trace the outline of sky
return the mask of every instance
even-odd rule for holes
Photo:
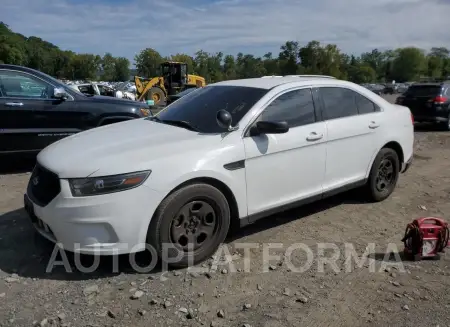
[[[29,36],[37,36],[58,46],[62,49],[86,53],[102,54],[109,52],[116,56],[125,56],[133,62],[134,55],[146,47],[154,48],[164,56],[177,53],[193,54],[200,49],[213,53],[220,51],[228,54],[249,53],[260,56],[269,51],[278,54],[280,46],[287,40],[294,40],[303,45],[312,40],[335,44],[346,53],[358,54],[376,48],[381,49],[412,46],[428,49],[434,46],[450,46],[450,0],[1,0],[0,20],[9,25],[13,31]]]

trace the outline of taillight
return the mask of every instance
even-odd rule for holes
[[[414,123],[414,117],[411,111],[411,119],[413,125]]]
[[[435,103],[441,104],[445,103],[448,99],[447,97],[439,96],[435,97],[434,99],[430,100]]]

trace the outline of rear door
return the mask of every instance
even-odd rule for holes
[[[20,71],[2,69],[0,72],[0,89],[1,93],[0,102],[0,152],[26,152],[40,150],[38,136],[41,131],[42,126],[36,123],[36,110],[42,106],[45,102],[49,101],[54,88],[46,82],[31,75]]]
[[[418,117],[430,117],[435,116],[436,113],[432,104],[432,100],[436,97],[441,95],[443,91],[441,85],[433,84],[428,85],[414,85],[410,86],[404,95],[404,99],[402,104],[410,109],[413,115]]]
[[[337,189],[346,186],[359,183],[364,181],[368,167],[376,150],[376,146],[377,131],[381,126],[380,116],[375,107],[371,107],[369,103],[362,98],[360,94],[350,89],[339,87],[319,87],[319,93],[322,101],[323,117],[326,123],[327,133],[326,158],[326,170],[324,186],[325,192]]]

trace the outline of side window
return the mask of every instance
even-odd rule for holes
[[[106,95],[106,91],[103,86],[103,85],[98,84],[97,87],[99,91],[100,95]]]
[[[286,121],[289,125],[290,128],[310,124],[315,122],[315,109],[311,91],[311,89],[302,89],[288,92],[275,99],[264,111],[260,117],[260,120],[275,121]]]
[[[92,85],[80,85],[82,86],[78,86],[79,91],[82,93],[91,95],[95,95],[95,91]]]
[[[324,119],[328,120],[358,115],[358,111],[355,100],[355,92],[348,89],[337,87],[324,87],[320,89],[320,94],[323,100],[324,106]]]
[[[49,84],[31,75],[20,72],[8,71],[0,71],[0,93],[5,97],[21,98],[40,99],[48,99],[52,97],[53,93],[53,87]]]
[[[365,114],[372,113],[378,111],[379,111],[379,107],[370,100],[368,99],[364,96],[360,94],[355,92],[355,98],[356,104],[359,114]]]

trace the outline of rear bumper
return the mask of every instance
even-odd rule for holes
[[[434,116],[423,116],[417,115],[417,116],[413,114],[415,122],[428,122],[437,123],[444,122],[448,122],[449,118],[448,117]]]

